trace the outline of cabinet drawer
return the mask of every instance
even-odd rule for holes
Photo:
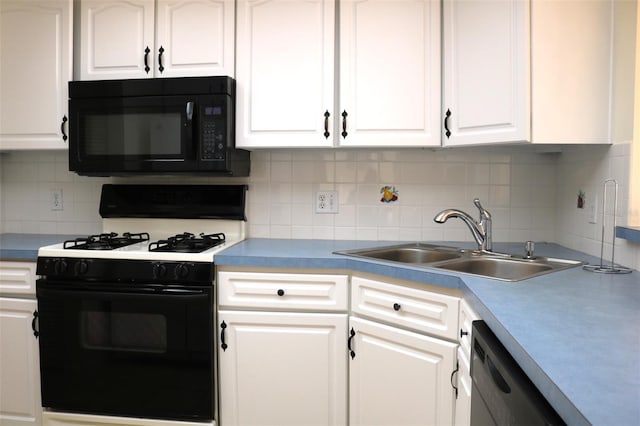
[[[471,337],[472,329],[472,322],[481,319],[463,298],[460,304],[459,330],[458,335],[460,347],[464,352],[467,358],[470,360],[472,336]]]
[[[258,308],[285,310],[344,311],[348,310],[348,275],[258,273],[246,272],[219,272],[217,285],[220,307],[250,308],[254,309]]]
[[[457,340],[459,298],[423,290],[391,284],[359,277],[352,277],[351,288],[351,306],[352,312],[364,315],[374,319],[387,322],[404,327],[453,340]]]
[[[35,272],[36,268],[36,262],[5,261],[0,261],[0,294],[5,295],[20,295],[35,296],[36,292],[35,284],[36,278]]]

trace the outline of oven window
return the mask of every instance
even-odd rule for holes
[[[164,315],[147,313],[113,312],[95,311],[81,311],[80,316],[80,339],[82,346],[86,349],[136,352],[165,353],[167,349],[167,320]]]

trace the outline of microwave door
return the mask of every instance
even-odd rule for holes
[[[143,97],[70,100],[71,121],[74,135],[70,141],[70,168],[80,173],[118,172],[125,173],[163,171],[172,169],[171,163],[182,163],[194,157],[194,128],[195,100],[182,96],[175,97]]]

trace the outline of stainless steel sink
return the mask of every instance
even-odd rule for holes
[[[505,254],[463,250],[451,247],[419,243],[406,244],[366,249],[339,251],[335,253],[350,256],[439,269],[486,277],[499,280],[514,282],[557,271],[581,265],[583,262],[568,260],[542,257],[529,259],[525,259]]]
[[[533,261],[513,260],[512,259],[483,256],[481,257],[463,259],[458,261],[444,263],[435,267],[442,269],[461,272],[475,275],[479,275],[502,280],[515,281],[524,279],[550,272],[557,268],[550,264]]]
[[[447,260],[460,258],[464,252],[455,248],[419,243],[410,243],[401,245],[389,246],[377,248],[341,251],[335,253],[357,257],[375,259],[402,263],[415,264],[435,263]]]

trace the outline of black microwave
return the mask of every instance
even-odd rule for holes
[[[230,176],[248,176],[250,169],[250,152],[235,148],[235,80],[225,76],[199,77],[85,81],[69,81],[69,169],[80,175],[91,176],[121,176],[147,174],[200,174]]]

